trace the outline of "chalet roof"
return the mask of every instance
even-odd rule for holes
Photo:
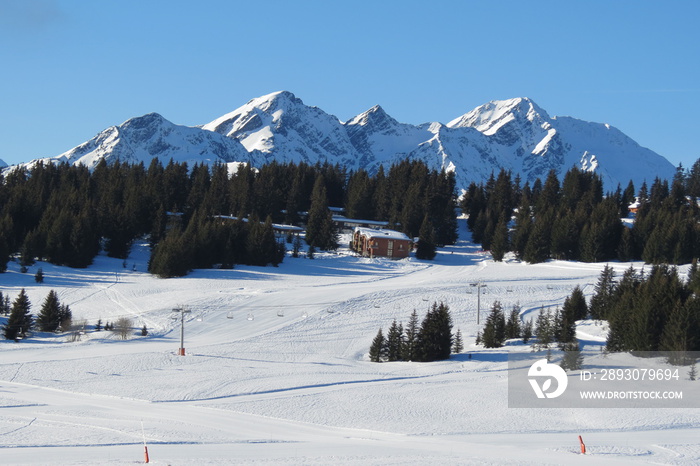
[[[389,225],[389,221],[383,221],[360,219],[354,219],[345,217],[341,215],[332,215],[332,221],[339,223],[343,223],[347,225],[364,225],[368,226],[370,225],[381,226],[385,226]]]
[[[392,230],[382,229],[376,229],[356,227],[354,232],[359,232],[359,234],[369,238],[385,238],[395,240],[405,240],[410,241],[410,238],[404,233]]]

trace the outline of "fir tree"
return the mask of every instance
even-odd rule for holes
[[[301,248],[301,239],[299,235],[295,235],[293,242],[292,253],[292,257],[297,258],[299,257],[299,255]]]
[[[419,238],[416,250],[416,258],[426,260],[432,260],[436,256],[437,250],[434,239],[435,233],[431,221],[426,213],[420,228]]]
[[[566,371],[580,370],[583,366],[583,357],[578,341],[574,340],[563,345],[562,348],[564,354],[560,366]]]
[[[567,301],[565,299],[565,305],[561,310],[557,309],[555,319],[555,327],[554,331],[555,339],[561,344],[570,343],[575,340],[576,334],[576,330],[574,314],[574,310],[572,306],[566,306]]]
[[[614,301],[615,282],[614,277],[615,277],[614,270],[607,264],[601,272],[599,279],[595,287],[595,291],[590,303],[590,314],[593,319],[606,320],[610,314]]]
[[[452,346],[452,320],[449,311],[449,307],[443,303],[433,303],[432,307],[423,320],[418,336],[418,352],[421,361],[426,362],[447,359],[449,358]]]
[[[690,269],[689,267],[688,275],[687,286],[690,292],[694,293],[695,295],[700,296],[700,269],[698,266],[698,260],[696,257],[692,262]]]
[[[487,318],[481,337],[482,344],[487,348],[495,348],[502,347],[506,337],[506,323],[501,304],[499,301],[495,301]]]
[[[533,334],[533,322],[530,318],[523,326],[522,335],[523,343],[527,343],[531,338]]]
[[[455,335],[452,349],[452,353],[457,354],[461,354],[464,349],[463,341],[461,331],[460,329],[457,329],[456,335]]]
[[[509,251],[508,230],[506,221],[504,217],[501,217],[496,227],[491,244],[491,250],[492,256],[495,261],[500,262],[503,260],[505,253]]]
[[[505,325],[505,339],[512,339],[521,337],[520,310],[520,305],[514,305],[510,313]]]
[[[581,288],[577,285],[573,290],[570,296],[565,300],[564,304],[564,308],[570,306],[572,310],[572,316],[575,321],[582,320],[586,318],[588,314],[588,308],[585,297]]]
[[[539,312],[535,326],[535,335],[537,339],[537,343],[540,348],[548,348],[555,338],[555,328],[552,315],[549,309],[545,312],[544,308],[541,308]]]
[[[396,320],[394,320],[388,331],[386,340],[387,354],[387,361],[399,361],[403,360],[402,354],[403,342],[403,329],[401,324],[397,324]]]
[[[533,224],[532,230],[528,238],[528,241],[523,256],[523,260],[530,263],[540,263],[546,261],[549,257],[550,236],[552,219],[551,215],[544,213],[537,216]]]
[[[311,205],[308,216],[306,235],[306,240],[309,245],[315,246],[322,250],[334,250],[338,247],[337,238],[337,231],[332,219],[332,214],[328,207],[328,197],[324,177],[320,174],[316,180],[312,194],[311,201]]]
[[[46,332],[53,332],[57,330],[61,322],[61,304],[59,301],[57,293],[51,289],[49,293],[46,297],[42,305],[36,321],[39,330]]]
[[[3,329],[5,339],[14,340],[25,337],[27,333],[31,331],[34,323],[30,312],[31,304],[27,295],[23,288],[19,295],[13,302],[9,317]]]
[[[411,315],[407,326],[405,330],[405,337],[403,343],[403,348],[402,353],[404,360],[411,361],[416,361],[418,357],[417,350],[419,328],[418,315],[416,310],[414,309]]]
[[[43,283],[44,279],[43,271],[42,268],[39,268],[36,273],[35,276],[35,282],[39,283]]]
[[[386,346],[385,339],[383,335],[382,329],[380,328],[372,343],[370,347],[369,354],[370,361],[375,362],[381,362],[386,360]]]

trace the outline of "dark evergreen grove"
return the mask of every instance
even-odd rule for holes
[[[607,347],[609,351],[671,351],[675,352],[700,351],[700,296],[697,286],[697,261],[695,261],[686,280],[679,276],[676,268],[668,265],[654,265],[649,272],[638,272],[630,267],[617,282],[607,268],[603,270],[591,302],[590,311],[597,318],[608,320],[609,328]]]
[[[421,161],[403,161],[371,176],[365,171],[349,172],[337,165],[272,162],[256,170],[242,163],[234,174],[224,165],[209,166],[170,162],[165,166],[156,158],[150,165],[100,162],[92,172],[83,166],[37,163],[32,169],[16,168],[0,176],[0,272],[4,272],[11,257],[19,256],[22,266],[31,266],[37,259],[73,267],[87,267],[102,248],[110,257],[126,258],[134,241],[147,235],[153,248],[148,270],[162,277],[182,276],[194,268],[207,268],[216,264],[231,267],[236,264],[267,265],[280,263],[285,255],[284,245],[279,244],[271,228],[272,223],[308,224],[310,246],[323,250],[336,248],[338,239],[327,206],[345,207],[347,217],[371,220],[385,220],[411,237],[418,236],[426,220],[431,227],[431,243],[437,246],[454,243],[457,237],[455,183],[454,174],[431,170]]]
[[[61,303],[56,292],[52,289],[44,300],[36,317],[31,314],[31,302],[23,288],[10,306],[9,296],[3,296],[0,292],[0,314],[8,315],[8,319],[3,327],[3,335],[6,339],[15,340],[26,337],[35,327],[44,332],[52,332],[69,327],[72,317],[72,313],[69,306]]]
[[[369,357],[372,362],[396,361],[406,361],[427,362],[448,359],[453,349],[461,351],[463,347],[460,333],[457,339],[452,336],[452,319],[447,304],[434,302],[419,326],[418,317],[415,309],[406,328],[394,320],[385,336],[380,328],[370,347]]]
[[[531,186],[527,183],[522,187],[519,178],[512,179],[511,173],[503,170],[483,184],[471,183],[461,202],[462,211],[469,216],[467,223],[475,243],[480,243],[485,250],[491,250],[494,260],[501,261],[507,251],[513,251],[519,258],[532,263],[542,262],[550,258],[589,262],[642,260],[652,264],[686,264],[700,256],[700,208],[697,201],[700,196],[700,158],[688,172],[680,168],[671,183],[657,178],[649,190],[644,183],[635,196],[635,186],[630,182],[623,191],[619,185],[615,192],[603,194],[603,183],[598,175],[573,168],[567,172],[561,182],[552,170],[544,181],[538,180]],[[628,206],[636,200],[640,202],[632,228],[625,227],[620,219],[629,215]]]

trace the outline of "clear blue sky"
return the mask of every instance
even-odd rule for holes
[[[43,156],[55,156],[87,140],[105,128],[149,112],[157,112],[176,124],[194,125],[207,123],[256,97],[279,90],[290,90],[305,102],[346,120],[378,103],[400,122],[417,124],[429,121],[447,122],[490,100],[529,96],[551,115],[567,116],[614,125],[644,146],[687,168],[700,157],[700,26],[700,2],[694,1],[424,1],[309,1],[45,0],[0,0],[0,158],[11,164]]]

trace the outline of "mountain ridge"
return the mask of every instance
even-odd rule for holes
[[[492,100],[446,123],[430,122],[417,125],[398,122],[378,104],[344,122],[318,107],[308,106],[290,91],[277,91],[251,100],[234,110],[202,125],[193,127],[177,125],[156,113],[150,113],[104,130],[93,138],[58,156],[36,160],[82,164],[92,167],[101,159],[149,163],[152,157],[189,163],[228,163],[243,162],[258,166],[271,161],[341,164],[351,170],[365,169],[370,172],[407,158],[424,160],[431,168],[454,171],[460,189],[472,182],[483,182],[503,168],[521,176],[523,182],[545,177],[552,168],[561,176],[573,166],[600,174],[607,190],[614,190],[618,184],[625,186],[631,179],[637,187],[643,181],[651,182],[656,177],[671,179],[676,169],[668,160],[637,143],[613,126],[565,117],[551,116],[531,99],[524,97],[502,100]]]

